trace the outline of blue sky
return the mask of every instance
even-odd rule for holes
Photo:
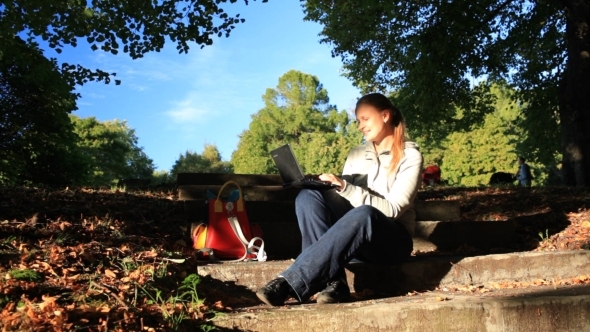
[[[238,135],[249,126],[251,116],[263,107],[262,96],[267,88],[275,88],[281,75],[293,69],[317,76],[329,93],[330,103],[341,109],[351,110],[360,93],[348,80],[340,75],[342,64],[339,58],[332,58],[329,45],[319,44],[321,26],[313,22],[304,22],[299,0],[270,0],[267,4],[258,0],[246,6],[242,1],[224,6],[228,13],[239,13],[247,22],[237,25],[229,37],[215,39],[213,45],[201,49],[194,44],[188,54],[178,54],[173,43],[168,43],[161,52],[148,53],[141,59],[133,60],[125,53],[115,56],[99,51],[92,51],[84,45],[67,49],[56,58],[60,60],[117,73],[117,79],[123,80],[121,85],[91,82],[79,88],[78,111],[73,113],[82,117],[94,116],[100,120],[120,119],[136,130],[140,145],[160,170],[169,170],[180,154],[188,150],[200,153],[205,143],[216,144],[224,160],[229,160],[239,141]]]

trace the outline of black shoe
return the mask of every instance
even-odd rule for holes
[[[274,306],[280,306],[284,305],[285,300],[294,292],[291,287],[285,279],[281,277],[277,277],[279,278],[274,279],[267,284],[256,292],[256,294],[260,300],[269,305]]]
[[[316,302],[319,304],[336,303],[345,302],[349,300],[351,296],[349,288],[347,284],[344,280],[339,279],[329,283],[327,287],[317,296]]]

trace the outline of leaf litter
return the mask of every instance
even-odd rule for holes
[[[250,290],[209,278],[196,276],[197,258],[190,246],[183,207],[175,189],[114,191],[85,188],[58,189],[15,187],[0,189],[0,322],[3,331],[33,330],[38,331],[172,331],[206,330],[211,319],[221,312],[228,312],[237,307],[256,306],[258,302]],[[462,219],[471,221],[512,220],[517,224],[518,243],[510,248],[492,248],[485,251],[467,246],[441,252],[419,253],[414,255],[474,255],[498,252],[533,251],[586,250],[590,248],[590,190],[574,188],[517,188],[513,187],[467,188],[440,187],[420,191],[419,198],[426,200],[460,200]],[[486,287],[470,285],[440,291],[479,294],[491,293],[499,289],[588,284],[590,276],[581,275],[567,280],[539,280],[528,283],[510,282],[491,284]],[[450,301],[452,297],[440,295],[436,301]],[[406,294],[413,297],[417,291]]]

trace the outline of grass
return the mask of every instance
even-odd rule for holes
[[[17,238],[16,236],[9,236],[9,237],[1,239],[0,240],[0,245],[3,245],[8,246],[12,244]]]
[[[59,245],[63,245],[67,243],[69,241],[73,239],[71,236],[65,233],[62,233],[58,235],[58,236],[54,241],[55,244]]]
[[[116,193],[116,192],[120,192],[125,193],[126,191],[126,186],[124,186],[112,185],[110,188],[111,192]]]
[[[124,257],[119,264],[119,265],[122,269],[123,270],[125,275],[127,276],[133,271],[139,268],[139,264],[131,257]]]
[[[153,286],[148,286],[144,287],[138,284],[136,285],[148,299],[148,303],[156,306],[160,311],[164,319],[174,332],[182,326],[183,322],[194,319],[194,317],[200,315],[203,302],[199,297],[197,291],[197,286],[200,282],[199,276],[195,274],[190,274],[183,280],[174,294],[164,298],[163,291]],[[209,331],[214,328],[207,324],[202,324],[198,327],[204,331]]]
[[[540,232],[538,233],[540,238],[542,242],[543,243],[548,244],[550,241],[550,237],[548,232],[548,228],[547,230],[546,228],[545,233],[544,235],[543,232]]]
[[[42,280],[43,279],[41,274],[34,270],[28,269],[16,269],[14,270],[10,270],[8,273],[12,279],[20,280],[24,281],[33,282],[37,282]]]

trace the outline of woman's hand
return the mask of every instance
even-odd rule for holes
[[[322,181],[326,181],[338,186],[336,189],[339,191],[341,191],[343,189],[344,185],[344,181],[338,177],[332,174],[326,173],[319,175],[319,179]]]

